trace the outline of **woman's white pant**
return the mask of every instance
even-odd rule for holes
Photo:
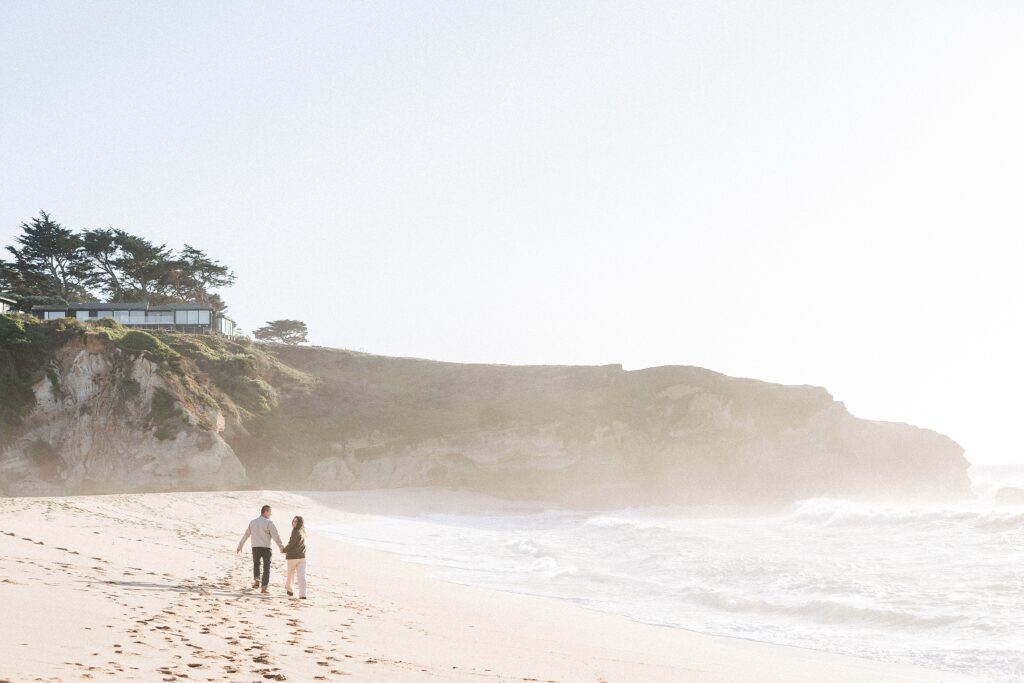
[[[300,597],[305,597],[307,588],[305,575],[306,563],[306,559],[288,559],[287,562],[288,569],[286,583],[286,592],[292,592],[292,583],[293,577],[297,577],[297,585]]]

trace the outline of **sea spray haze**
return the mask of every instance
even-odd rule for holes
[[[906,425],[856,419],[822,387],[788,386],[731,377],[700,368],[669,366],[626,372],[619,366],[514,366],[444,363],[313,348],[281,348],[277,353],[282,361],[318,379],[315,391],[282,408],[298,448],[294,457],[319,460],[303,486],[336,489],[444,485],[515,497],[557,500],[569,505],[604,506],[711,501],[720,502],[787,501],[818,495],[843,495],[942,500],[970,495],[963,449],[943,434]]]
[[[210,335],[131,330],[109,320],[100,325],[0,316],[0,381],[4,386],[0,449],[0,489],[10,494],[138,491],[245,486],[341,489],[436,485],[592,507],[710,502],[779,503],[823,495],[941,501],[970,494],[963,449],[946,436],[913,426],[857,419],[820,387],[780,385],[730,377],[700,368],[672,366],[625,372],[620,366],[510,366],[460,364],[378,356],[331,349],[262,345]]]

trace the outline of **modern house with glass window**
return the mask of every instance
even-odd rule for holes
[[[5,297],[0,297],[0,314],[8,313],[13,311],[16,301]]]
[[[167,329],[196,334],[221,334],[231,336],[235,334],[235,322],[222,313],[216,312],[209,303],[193,302],[170,304],[84,302],[64,305],[34,305],[31,312],[45,321],[69,317],[84,321],[96,321],[102,319],[112,319],[124,325],[150,329]]]

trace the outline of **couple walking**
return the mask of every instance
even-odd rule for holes
[[[300,516],[293,517],[291,535],[287,545],[283,545],[275,525],[271,520],[272,510],[270,505],[263,505],[260,516],[251,521],[236,550],[236,554],[240,553],[247,539],[251,539],[254,581],[253,588],[261,587],[261,593],[267,594],[270,574],[271,552],[271,541],[275,542],[286,558],[288,567],[285,589],[288,595],[292,596],[292,579],[296,576],[300,599],[306,599],[305,554],[305,538],[304,519]]]

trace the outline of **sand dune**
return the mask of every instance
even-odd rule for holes
[[[284,561],[276,552],[270,596],[250,591],[251,562],[233,551],[246,523],[264,502],[273,504],[282,534],[292,514],[302,513],[309,519],[344,519],[346,514],[294,493],[237,492],[0,499],[0,646],[0,681],[142,680],[155,681],[379,680],[384,681],[912,681],[961,680],[953,675],[645,625],[551,601],[455,586],[429,578],[423,568],[405,564],[389,556],[310,535],[310,600],[289,599],[283,592]]]

